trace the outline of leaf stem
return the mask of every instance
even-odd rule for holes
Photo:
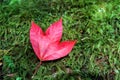
[[[42,61],[40,61],[40,62],[35,69],[34,74],[33,72],[32,79],[34,76],[37,72],[39,68],[42,63]]]

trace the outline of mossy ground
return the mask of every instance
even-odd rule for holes
[[[118,0],[77,0],[79,1],[71,0],[1,0],[0,5],[0,62],[4,65],[0,66],[2,69],[0,72],[0,78],[4,80],[119,80],[120,78],[120,1]],[[56,21],[61,18],[61,16],[63,20],[63,24],[64,28],[62,40],[77,40],[77,43],[72,51],[69,55],[64,58],[54,61],[44,62],[40,67],[37,73],[34,77],[35,78],[31,78],[35,69],[35,68],[39,62],[39,61],[35,55],[30,43],[29,36],[29,31],[31,23],[31,21],[34,21],[39,25],[45,30],[49,25],[55,21]]]

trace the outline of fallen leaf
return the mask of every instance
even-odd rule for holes
[[[35,53],[41,62],[42,61],[46,61],[55,60],[63,57],[68,55],[71,51],[73,47],[76,42],[76,40],[70,41],[66,41],[60,42],[60,41],[62,37],[63,28],[62,25],[62,19],[59,20],[50,25],[50,27],[48,27],[48,28],[44,33],[41,28],[42,27],[40,27],[32,21],[31,25],[30,34],[30,41],[32,45],[33,49]]]

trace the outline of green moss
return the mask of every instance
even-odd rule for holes
[[[77,1],[71,0],[35,0],[18,0],[20,1],[19,5],[15,0],[3,0],[3,2],[0,2],[0,16],[0,60],[1,58],[3,63],[2,70],[2,75],[4,79],[5,80],[42,80],[62,80],[79,80],[77,79],[82,80],[80,79],[87,80],[97,80],[98,78],[102,80],[118,80],[120,77],[120,67],[119,69],[120,63],[120,15],[119,17],[120,10],[119,1],[117,0],[109,1],[111,0],[105,0],[107,1],[101,0],[81,0]],[[62,17],[63,21],[63,28],[64,28],[62,40],[77,40],[77,43],[71,53],[66,57],[59,60],[47,62],[45,62],[42,64],[34,78],[31,78],[35,69],[35,68],[39,62],[39,61],[35,55],[30,43],[29,38],[29,33],[30,25],[32,20],[42,27],[42,29],[46,30],[49,25],[60,18]],[[9,5],[11,1],[13,1],[13,5]],[[3,51],[7,51],[7,53],[5,52]]]

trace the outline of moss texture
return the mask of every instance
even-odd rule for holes
[[[119,80],[120,78],[120,1],[118,0],[76,0],[78,1],[72,0],[0,0],[0,63],[4,64],[1,66],[2,68],[0,75],[1,79],[6,80]],[[39,62],[39,61],[35,55],[31,46],[29,39],[29,31],[31,23],[31,21],[35,21],[38,24],[45,30],[52,23],[57,20],[62,17],[63,20],[63,24],[64,28],[62,40],[77,40],[77,43],[72,51],[67,57],[54,61],[44,62],[40,67],[37,73],[34,77],[35,78],[31,78],[35,69],[35,68]]]

